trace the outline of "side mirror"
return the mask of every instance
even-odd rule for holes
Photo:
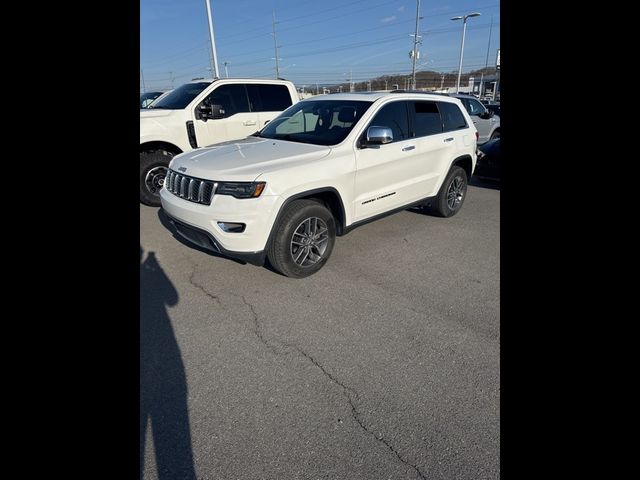
[[[224,109],[219,105],[208,105],[203,103],[198,106],[196,111],[198,119],[200,119],[206,122],[209,119],[216,119],[223,118],[225,113]]]
[[[365,145],[380,145],[390,143],[393,141],[393,134],[391,128],[380,126],[371,126],[367,129]]]
[[[485,119],[489,119],[493,117],[494,116],[494,112],[491,110],[486,110],[485,113],[480,116],[481,118]]]

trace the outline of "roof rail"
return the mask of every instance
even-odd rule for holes
[[[388,93],[417,93],[421,94],[438,95],[449,96],[449,94],[447,93],[433,92],[417,90],[409,90],[399,89],[397,90],[393,90]]]

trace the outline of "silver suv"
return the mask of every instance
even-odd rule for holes
[[[500,137],[500,117],[489,110],[476,98],[470,95],[454,94],[449,95],[460,100],[471,117],[479,135],[478,144],[482,144],[490,140]]]

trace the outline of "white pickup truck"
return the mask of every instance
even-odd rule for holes
[[[225,78],[213,80],[199,80],[182,85],[154,103],[151,108],[140,111],[140,201],[151,206],[160,206],[160,190],[163,186],[169,162],[175,155],[205,146],[244,138],[259,130],[281,112],[300,99],[293,83],[284,80],[234,79]]]

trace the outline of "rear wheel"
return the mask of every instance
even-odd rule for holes
[[[160,190],[164,184],[164,180],[167,174],[169,162],[173,158],[174,154],[164,150],[154,150],[140,153],[140,201],[145,204],[151,206],[160,206]]]
[[[331,212],[323,204],[310,200],[296,200],[286,206],[283,214],[276,228],[275,234],[267,253],[269,261],[274,268],[284,275],[293,278],[304,278],[317,272],[324,266],[332,251],[335,241],[335,221]]]
[[[467,186],[467,175],[464,169],[459,166],[453,166],[444,181],[437,196],[431,203],[429,210],[436,215],[443,217],[450,217],[456,214],[460,209],[466,196]]]

